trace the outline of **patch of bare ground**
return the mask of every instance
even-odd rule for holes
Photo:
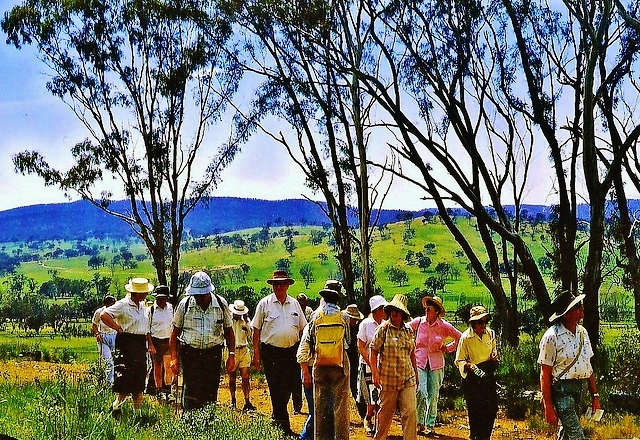
[[[11,382],[22,383],[61,377],[72,378],[80,378],[84,375],[88,374],[89,366],[85,364],[56,364],[44,362],[26,361],[9,361],[0,363],[0,379]],[[539,440],[552,438],[541,434],[531,432],[528,427],[527,421],[519,421],[507,419],[501,411],[495,425],[492,439],[527,440]],[[467,440],[469,436],[466,413],[462,411],[448,411],[443,413],[448,423],[436,427],[435,434],[421,438],[441,440]],[[271,412],[271,405],[266,382],[260,377],[253,377],[251,384],[251,401],[256,406],[259,413],[269,416]],[[365,432],[353,401],[350,406],[351,434],[350,439],[355,440],[365,440],[369,439]],[[293,431],[300,432],[308,414],[294,415],[290,404],[291,423]],[[229,405],[231,400],[226,376],[221,385],[219,393],[219,403]],[[396,416],[389,432],[389,440],[402,440],[402,433],[400,421]],[[236,395],[239,409],[244,403],[241,390],[241,380],[238,378],[238,388]],[[303,413],[307,412],[306,402],[304,402]]]

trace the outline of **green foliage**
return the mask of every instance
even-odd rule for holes
[[[534,412],[540,408],[540,404],[531,393],[526,392],[539,390],[539,367],[537,363],[538,347],[534,340],[521,341],[517,349],[504,343],[499,349],[499,366],[496,374],[497,382],[504,387],[503,398],[506,404],[507,416],[511,418],[522,419],[530,412]]]
[[[171,407],[144,403],[140,411],[133,410],[130,405],[124,405],[122,419],[118,422],[111,417],[109,407],[112,397],[111,391],[94,380],[70,377],[61,370],[52,380],[23,385],[0,381],[0,399],[3,416],[0,420],[0,431],[23,440],[86,439],[104,440],[109,439],[163,439],[168,440],[201,439],[226,440],[230,439],[247,440],[277,440],[282,438],[282,432],[272,426],[268,418],[257,415],[247,415],[222,406],[212,405],[186,414],[181,418],[175,416]]]
[[[605,346],[601,352],[599,361],[601,365],[599,369],[602,373],[602,380],[609,385],[607,386],[612,390],[625,393],[636,396],[640,396],[640,334],[637,329],[625,331],[610,344]]]

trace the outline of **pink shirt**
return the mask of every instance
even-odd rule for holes
[[[455,328],[452,324],[439,318],[430,326],[425,315],[413,319],[409,324],[416,334],[416,347],[415,354],[418,368],[425,370],[428,364],[430,370],[435,370],[443,368],[445,363],[444,354],[442,350],[442,343],[448,336],[454,340],[445,345],[446,352],[450,353],[455,351],[462,333]]]

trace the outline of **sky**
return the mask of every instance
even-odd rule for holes
[[[70,201],[56,187],[46,187],[38,176],[24,176],[15,172],[12,160],[13,155],[23,150],[35,150],[45,155],[55,166],[63,169],[71,165],[69,148],[87,137],[87,132],[65,104],[46,90],[47,76],[45,66],[39,61],[33,48],[25,46],[20,50],[6,44],[3,37],[0,43],[0,211],[23,206],[45,203],[61,203]],[[291,160],[283,147],[276,144],[265,136],[258,135],[253,137],[222,175],[223,183],[214,191],[213,196],[232,196],[273,200],[308,197],[316,200],[320,198],[304,186],[304,174]],[[419,188],[396,178],[383,208],[395,209],[419,210],[431,206],[421,199],[424,195]],[[548,175],[540,172],[544,167],[545,157],[539,157],[535,177],[528,189],[526,203],[548,204],[552,183]],[[11,0],[0,0],[0,11],[2,15],[18,2]]]

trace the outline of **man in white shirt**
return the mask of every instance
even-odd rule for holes
[[[582,301],[585,294],[575,296],[566,290],[551,304],[554,312],[549,321],[553,324],[544,334],[539,345],[540,350],[538,362],[541,366],[540,380],[545,418],[550,425],[555,426],[561,423],[557,438],[561,440],[582,440],[586,439],[579,424],[580,416],[580,402],[586,385],[592,397],[591,407],[594,412],[600,408],[599,394],[597,390],[594,372],[589,360],[594,354],[586,328],[578,324],[584,313]]]
[[[152,360],[153,366],[153,373],[156,392],[161,392],[170,393],[170,389],[174,376],[170,366],[171,356],[169,350],[169,343],[171,332],[171,327],[173,316],[173,306],[168,302],[169,294],[169,288],[164,285],[157,286],[154,293],[155,301],[148,309],[148,317],[150,325],[150,329],[148,337],[148,350]]]
[[[296,358],[296,354],[302,332],[307,323],[304,313],[298,301],[287,294],[287,289],[295,281],[288,276],[287,271],[277,270],[267,283],[273,285],[273,293],[259,301],[252,323],[253,331],[253,366],[258,369],[262,363],[270,394],[273,423],[281,428],[288,437],[297,437],[296,433],[291,430],[287,406],[292,393],[296,387],[301,390],[302,384],[299,366]]]
[[[145,304],[147,295],[153,291],[154,286],[144,278],[131,278],[125,288],[129,294],[106,309],[100,315],[102,322],[117,332],[115,345],[114,368],[115,372],[113,390],[117,394],[112,406],[112,416],[118,420],[121,415],[121,406],[127,396],[131,394],[133,399],[134,409],[140,409],[147,374],[146,341],[149,325]]]

